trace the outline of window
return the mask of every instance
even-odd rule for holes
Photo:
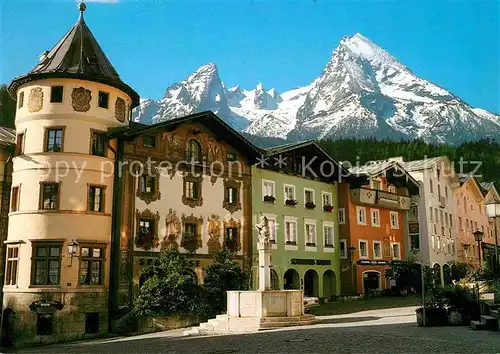
[[[225,243],[227,248],[232,251],[237,251],[238,235],[238,228],[234,227],[226,227],[225,230]]]
[[[459,224],[460,230],[464,230],[463,229],[462,217],[457,218],[459,219]]]
[[[7,246],[7,250],[6,254],[7,258],[6,266],[5,279],[5,285],[16,285],[17,283],[18,264],[19,260],[19,247],[17,246],[11,247],[13,246]]]
[[[100,247],[80,247],[81,252],[80,255],[80,269],[79,284],[86,285],[103,285],[103,280],[104,248]]]
[[[475,228],[474,226],[474,231],[477,231],[478,229],[478,224],[476,220],[474,223]]]
[[[392,255],[394,259],[399,259],[401,258],[400,249],[400,244],[398,243],[392,243]]]
[[[395,186],[394,185],[390,185],[388,188],[388,191],[391,193],[397,193],[397,190]]]
[[[325,225],[323,226],[324,246],[327,247],[334,247],[333,232],[334,232],[333,225]]]
[[[316,246],[316,226],[314,223],[310,222],[306,222],[305,225],[306,246]]]
[[[275,184],[273,181],[263,180],[263,186],[262,184],[263,192],[263,200],[269,202],[274,202],[275,198]]]
[[[188,155],[187,157],[188,161],[193,162],[199,162],[201,159],[201,147],[198,141],[194,139],[190,139],[188,142]]]
[[[197,182],[193,181],[185,181],[185,194],[186,198],[196,200],[198,199],[198,195]]]
[[[296,198],[295,193],[295,186],[286,184],[284,186],[284,190],[285,202],[285,204],[287,200],[290,201],[295,201]]]
[[[333,206],[332,197],[332,193],[322,192],[322,205],[325,210],[325,207],[331,207]]]
[[[187,235],[194,236],[192,237],[197,236],[197,229],[198,225],[193,223],[186,223],[184,224],[185,234]]]
[[[98,105],[99,107],[107,109],[109,105],[109,93],[101,91],[99,91],[98,96]]]
[[[381,190],[381,182],[377,180],[372,180],[372,189],[379,190]]]
[[[286,240],[285,240],[287,244],[296,244],[297,242],[297,223],[296,221],[288,220],[285,219],[285,236]]]
[[[153,220],[143,218],[139,218],[139,239],[150,237],[152,235],[154,235],[154,224]]]
[[[433,183],[432,179],[429,179],[430,193],[433,194]]]
[[[436,236],[437,232],[437,228],[436,224],[433,224],[433,232]]]
[[[104,187],[98,186],[89,186],[88,197],[88,211],[97,212],[103,212],[104,210]]]
[[[47,128],[46,133],[45,152],[62,152],[63,150],[63,128]]]
[[[433,212],[433,208],[431,207],[429,207],[430,215],[430,220],[431,224],[433,221],[433,217],[434,213]]]
[[[53,315],[51,314],[37,314],[37,335],[52,335],[53,329]]]
[[[140,186],[141,190],[141,193],[149,193],[153,194],[155,191],[156,183],[156,177],[149,175],[145,174],[141,176],[141,182]]]
[[[20,155],[24,154],[24,132],[22,133],[17,134],[15,151],[16,155]]]
[[[445,224],[448,228],[449,224],[449,220],[448,213],[445,212],[444,214],[445,220]]]
[[[356,207],[357,213],[357,223],[362,225],[366,225],[366,208],[364,207],[358,207],[360,206]]]
[[[59,183],[40,183],[40,203],[39,210],[57,210],[59,207]]]
[[[395,229],[399,229],[399,213],[397,212],[392,212],[391,210],[390,214],[391,224],[391,228]]]
[[[92,155],[99,156],[105,156],[106,152],[106,137],[105,133],[92,131],[91,152]]]
[[[238,199],[238,191],[236,187],[227,187],[227,201],[229,204],[233,204],[237,203]]]
[[[437,209],[435,209],[435,222],[437,223],[439,219],[439,213]]]
[[[93,312],[91,313],[85,313],[85,334],[94,334],[99,332],[99,313],[97,312]]]
[[[440,184],[437,185],[438,189],[438,198],[441,198],[441,188]]]
[[[270,217],[272,216],[267,215],[266,216],[268,219],[268,223],[270,235],[269,236],[269,241],[272,243],[276,243],[276,216]]]
[[[448,198],[448,188],[449,187],[445,186],[445,196],[447,200]]]
[[[226,154],[227,161],[232,162],[236,161],[237,160],[236,155],[235,153],[230,152]]]
[[[61,244],[34,244],[32,262],[33,262],[32,281],[32,285],[58,285],[60,281]]]
[[[341,259],[345,259],[347,258],[346,245],[346,241],[347,240],[343,239],[341,240],[340,241],[340,257]]]
[[[373,241],[373,257],[376,259],[380,259],[382,258],[382,254],[381,243],[380,241]]]
[[[345,224],[345,210],[344,208],[340,208],[338,211],[338,220],[339,224]]]
[[[363,240],[360,240],[359,243],[359,257],[362,258],[368,258],[368,248],[367,246],[368,242]]]
[[[19,187],[17,186],[12,188],[11,203],[11,212],[13,212],[18,211],[19,207]]]
[[[156,146],[156,137],[152,135],[145,135],[142,137],[143,141],[143,146],[146,147],[155,148]]]
[[[63,86],[52,86],[51,89],[50,102],[53,103],[59,103],[63,102]]]
[[[444,218],[443,211],[440,211],[440,224],[443,225],[444,225]]]
[[[375,226],[380,227],[380,211],[377,209],[371,209],[372,222],[372,226]]]
[[[315,204],[314,190],[308,189],[304,189],[304,196],[305,204],[306,204],[310,203]]]
[[[23,107],[24,101],[24,92],[20,92],[18,102],[18,109]]]
[[[447,215],[449,216],[449,224],[452,229],[453,227],[453,219],[452,214]]]

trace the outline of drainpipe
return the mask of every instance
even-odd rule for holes
[[[120,250],[120,236],[122,217],[122,213],[123,193],[122,189],[123,185],[123,179],[121,167],[123,166],[124,141],[122,137],[117,137],[117,148],[115,152],[114,149],[110,148],[114,153],[115,157],[114,166],[113,203],[112,208],[112,224],[110,248],[110,276],[108,298],[108,332],[112,333],[115,328],[115,317],[118,307],[117,299],[118,297],[119,276]]]
[[[7,182],[8,176],[8,168],[11,163],[12,165],[13,151],[13,145],[8,145],[8,156],[4,167],[4,171],[2,185],[2,198],[0,202],[0,216],[5,212],[5,204],[7,208],[7,214],[9,209],[10,193],[10,186]],[[0,316],[0,334],[2,334],[3,328],[3,318],[4,320],[3,311],[3,288],[5,276],[6,254],[6,247],[4,243],[1,248],[0,265],[0,306],[1,311]],[[6,233],[8,230],[8,216],[5,223]],[[1,243],[5,240],[0,240]]]

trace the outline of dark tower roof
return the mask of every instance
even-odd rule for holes
[[[122,81],[114,68],[102,50],[86,24],[83,17],[83,13],[86,7],[84,3],[79,4],[80,16],[77,22],[53,48],[42,55],[38,64],[28,73],[15,78],[9,86],[9,92],[14,97],[19,86],[28,82],[48,78],[69,78],[85,80],[102,83],[116,88],[128,94],[132,100],[132,107],[139,105],[139,95],[129,86]]]

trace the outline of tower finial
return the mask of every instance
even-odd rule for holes
[[[81,1],[78,6],[80,12],[80,16],[83,16],[83,13],[86,9],[86,3],[85,5],[84,0],[81,0]]]

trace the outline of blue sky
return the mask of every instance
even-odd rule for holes
[[[160,98],[169,85],[184,78],[203,64],[213,62],[217,64],[221,78],[229,86],[239,85],[245,88],[253,88],[261,81],[267,89],[274,87],[280,92],[309,83],[320,74],[342,37],[359,32],[398,58],[416,74],[449,90],[474,106],[500,112],[500,1],[496,0],[374,1],[303,0],[299,1],[232,1],[93,0],[100,3],[89,3],[85,15],[86,21],[123,80],[136,89],[142,97]],[[78,14],[74,0],[0,0],[1,21],[0,83],[7,83],[15,76],[25,73],[34,66],[40,53],[52,47],[77,20]]]

